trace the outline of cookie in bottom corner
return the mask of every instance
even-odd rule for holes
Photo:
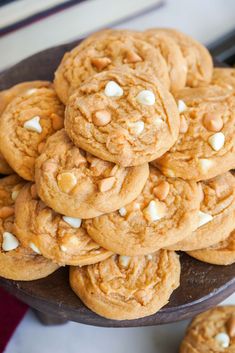
[[[223,306],[219,307],[216,307],[196,316],[191,323],[188,328],[185,336],[181,344],[180,348],[179,353],[217,353],[221,352],[234,353],[235,351],[235,306]]]

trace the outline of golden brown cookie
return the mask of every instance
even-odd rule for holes
[[[230,265],[234,263],[235,263],[235,231],[231,232],[233,233],[230,233],[229,237],[219,243],[207,248],[188,252],[187,253],[191,256],[201,261],[213,264],[220,265]]]
[[[125,68],[129,68],[139,72],[141,71],[157,77],[168,89],[170,84],[167,65],[165,60],[162,56],[160,51],[145,41],[134,33],[129,31],[119,30],[107,30],[97,33],[89,37],[70,52],[66,53],[55,74],[55,78],[54,82],[56,91],[61,100],[66,104],[70,95],[88,78],[99,72],[104,71],[111,70],[117,67]]]
[[[234,157],[235,149],[235,92],[218,86],[208,86],[199,88],[186,88],[179,91],[176,97],[178,101],[181,116],[180,135],[175,145],[159,159],[154,162],[166,175],[178,177],[198,181],[212,178],[225,172],[235,167],[235,161]]]
[[[131,166],[138,165],[153,160],[156,156],[160,156],[171,147],[178,137],[179,121],[179,116],[176,104],[174,99],[171,95],[160,83],[157,79],[143,74],[141,75],[133,71],[109,71],[98,74],[86,81],[70,98],[66,109],[65,120],[65,129],[74,144],[98,157],[115,163],[124,166]]]
[[[11,167],[21,176],[27,180],[34,180],[34,170],[35,158],[39,155],[48,136],[52,134],[63,127],[64,108],[56,95],[52,85],[47,82],[43,83],[40,81],[33,82],[24,84],[16,89],[12,88],[6,95],[6,100],[11,100],[2,114],[0,121],[0,149],[3,155]],[[14,98],[14,93],[16,97]]]
[[[187,182],[180,179],[168,178],[163,175],[157,169],[152,167],[150,170],[150,175],[141,194],[135,200],[118,211],[110,213],[85,221],[85,225],[89,234],[93,239],[106,248],[116,253],[131,256],[149,254],[159,249],[183,239],[195,229],[198,223],[199,199],[198,185],[194,182]]]
[[[50,87],[50,83],[46,81],[35,81],[31,82],[24,82],[16,85],[10,88],[0,92],[0,117],[6,108],[9,103],[16,97],[21,94],[22,94],[23,91],[31,90],[32,89],[32,85],[33,83],[34,88],[46,87]],[[9,174],[13,173],[13,171],[1,153],[0,154],[0,173],[3,174]]]
[[[57,213],[43,203],[38,197],[36,191],[35,184],[28,183],[20,192],[17,198],[15,208],[15,221],[14,230],[18,238],[25,247],[35,246],[43,256],[61,265],[68,265],[81,266],[96,263],[110,257],[112,253],[102,248],[91,239],[84,228],[81,223],[81,219],[77,218],[66,217]]]
[[[14,233],[14,203],[20,190],[24,186],[24,181],[19,177],[15,175],[11,175],[11,176],[0,179],[0,276],[10,279],[17,280],[32,280],[42,278],[47,276],[56,270],[59,266],[39,255],[34,251],[24,248],[20,243]]]
[[[187,73],[187,63],[177,42],[166,33],[159,31],[156,29],[149,29],[143,33],[143,37],[152,45],[159,50],[167,63],[170,81],[170,90],[174,92],[185,87],[186,83]]]
[[[227,238],[230,233],[235,227],[235,177],[229,172],[207,181],[201,182],[201,199],[198,228],[188,237],[176,244],[175,244],[169,248],[173,250],[181,250],[186,251],[206,248],[219,242]]]
[[[187,79],[186,84],[191,87],[195,87],[205,83],[205,82],[209,83],[211,80],[213,69],[213,64],[211,56],[208,50],[200,43],[191,37],[181,32],[174,29],[166,28],[161,29],[155,29],[155,32],[162,33],[171,37],[179,46],[186,61],[187,65]]]
[[[119,256],[115,255],[105,261],[92,265],[85,266],[81,268],[77,267],[71,267],[70,272],[70,282],[71,286],[74,291],[84,303],[88,307],[93,311],[106,318],[117,320],[129,320],[144,317],[155,313],[168,302],[170,296],[174,290],[179,286],[180,270],[180,262],[177,253],[161,250],[151,255],[136,257]]]
[[[0,151],[0,174],[5,174],[7,175],[13,173],[13,170],[12,169],[7,162],[1,153]]]
[[[214,68],[213,73],[212,80],[212,84],[218,85],[223,87],[229,89],[235,90],[235,68]]]
[[[219,352],[234,353],[235,351],[235,306],[222,306],[220,307],[216,307],[196,316],[189,326],[187,330],[186,334],[180,347],[180,353],[221,353]]]
[[[36,163],[36,172],[35,176],[38,194],[45,203],[59,213],[70,217],[89,218],[95,217],[107,212],[111,212],[122,207],[136,198],[141,191],[149,175],[149,168],[147,163],[137,167],[124,168],[94,157],[75,146],[71,141],[63,129],[49,138],[43,151]]]

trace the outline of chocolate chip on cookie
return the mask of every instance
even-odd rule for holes
[[[10,101],[3,113],[0,120],[0,149],[3,155],[11,167],[22,177],[27,180],[34,180],[34,168],[35,160],[42,149],[42,144],[46,141],[47,137],[63,127],[64,111],[64,107],[57,97],[53,88],[49,82],[33,81],[34,82],[21,84],[5,93],[6,100]]]
[[[152,167],[150,170],[150,175],[141,193],[135,200],[116,211],[85,221],[85,226],[89,234],[93,239],[106,248],[116,253],[131,256],[148,254],[181,240],[190,235],[197,225],[198,221],[199,203],[199,195],[197,186],[195,182],[186,182],[181,179],[169,178],[165,177],[161,172]]]
[[[198,352],[202,353],[213,352],[224,352],[233,353],[235,349],[234,331],[234,327],[231,328],[230,326],[234,325],[235,306],[223,306],[219,307],[216,307],[196,316],[191,323],[188,328],[185,336],[181,344],[180,349],[180,353],[191,353]]]
[[[117,320],[135,319],[154,314],[163,306],[168,302],[170,296],[175,288],[179,287],[180,267],[179,257],[173,252],[161,250],[151,255],[131,257],[115,255],[99,263],[82,267],[71,267],[70,272],[70,283],[73,290],[79,297],[91,310],[104,317]]]
[[[159,49],[146,42],[141,36],[136,33],[119,30],[105,30],[89,37],[70,52],[66,53],[55,74],[55,78],[54,82],[56,91],[61,100],[66,104],[70,95],[88,78],[100,72],[114,69],[118,67],[125,70],[127,68],[140,72],[148,73],[152,76],[155,76],[169,89],[170,82],[167,64]]]
[[[14,227],[15,211],[15,201],[20,191],[23,187],[25,183],[18,175],[12,175],[11,176],[0,179],[0,276],[8,279],[19,280],[27,280],[27,281],[46,277],[57,269],[58,265],[37,254],[31,249],[23,247],[16,235]]]
[[[180,134],[178,139],[174,146],[161,157],[152,163],[157,166],[167,175],[197,181],[209,179],[226,172],[235,167],[234,152],[235,154],[235,95],[234,91],[217,86],[210,86],[195,88],[187,88],[183,89],[177,93],[176,98],[179,102],[179,105],[182,125],[182,118],[184,118],[184,124],[187,124],[187,129],[180,129]]]
[[[170,249],[188,251],[206,248],[216,244],[228,237],[230,233],[235,227],[235,220],[234,216],[235,204],[235,177],[229,172],[207,181],[202,182],[199,184],[201,197],[201,201],[199,215],[199,220],[197,228],[191,235],[178,243],[174,244]]]
[[[91,239],[83,226],[80,218],[67,217],[57,213],[47,206],[37,197],[35,184],[28,183],[21,191],[17,198],[15,208],[15,223],[14,227],[17,237],[25,247],[35,246],[43,256],[60,265],[66,265],[81,266],[95,263],[103,260],[111,256],[111,252],[102,248]]]
[[[71,217],[86,218],[90,218],[98,216],[102,214],[116,210],[135,199],[141,191],[149,175],[149,168],[147,163],[140,166],[126,168],[118,166],[110,162],[104,161],[91,155],[75,146],[71,141],[64,130],[62,129],[48,139],[42,153],[37,160],[36,165],[36,172],[35,176],[38,194],[45,203],[59,213]]]
[[[128,166],[139,165],[152,160],[158,156],[159,157],[171,147],[177,138],[179,130],[179,115],[175,101],[169,92],[162,86],[158,80],[146,75],[138,74],[133,71],[121,70],[111,71],[112,70],[95,75],[85,82],[70,98],[66,109],[65,120],[65,129],[74,144],[98,157],[115,163],[124,166]]]

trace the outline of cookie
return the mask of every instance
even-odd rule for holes
[[[136,198],[144,186],[149,174],[149,168],[147,163],[137,167],[124,168],[94,157],[75,146],[71,141],[63,129],[48,139],[44,150],[37,160],[35,176],[38,194],[45,203],[59,213],[70,217],[89,218],[95,217],[107,212],[111,212],[122,207]]]
[[[180,239],[184,239],[187,234],[190,235],[195,228],[198,222],[199,200],[199,194],[197,184],[193,182],[187,182],[180,179],[168,178],[163,175],[157,169],[152,167],[150,170],[150,175],[141,194],[135,200],[118,211],[110,213],[85,221],[85,225],[89,234],[93,239],[106,248],[118,254],[131,256],[148,254],[168,245],[173,244]]]
[[[213,69],[213,64],[211,56],[208,50],[200,43],[191,37],[181,32],[174,29],[164,28],[162,29],[155,29],[155,33],[162,33],[171,37],[179,46],[186,61],[187,65],[187,74],[186,85],[192,87],[197,87],[206,82],[208,83],[211,81]]]
[[[20,192],[17,198],[15,208],[15,232],[18,238],[25,247],[30,247],[33,243],[43,256],[61,265],[72,265],[81,266],[96,263],[110,257],[112,253],[102,248],[91,239],[88,235],[85,228],[81,225],[81,219],[62,216],[62,215],[55,212],[44,204],[37,196],[35,184],[28,183]]]
[[[234,263],[235,263],[235,231],[233,231],[229,236],[229,237],[219,243],[207,248],[193,251],[187,253],[191,256],[201,261],[217,265],[230,265]]]
[[[180,264],[178,256],[173,252],[169,252],[161,249],[160,251],[148,256],[132,257],[114,255],[110,258],[97,264],[81,267],[70,267],[70,283],[73,290],[85,304],[89,308],[96,313],[108,319],[121,320],[128,320],[135,319],[154,314],[163,306],[167,303],[172,292],[179,286],[180,270]]]
[[[133,71],[125,71],[109,71],[100,73],[87,80],[70,98],[66,108],[65,119],[65,129],[74,144],[98,157],[112,162],[122,166],[132,166],[139,165],[152,160],[158,156],[160,156],[170,148],[176,140],[178,136],[179,126],[179,116],[176,104],[174,99],[168,91],[162,86],[158,80],[153,77],[137,73]]]
[[[12,87],[11,88],[0,92],[0,117],[2,114],[7,106],[12,100],[23,92],[32,89],[32,83],[34,87],[49,87],[50,83],[45,81],[33,81],[33,83],[32,82],[24,82],[16,85]],[[13,171],[1,153],[0,154],[0,174],[9,174],[13,173]]]
[[[39,255],[31,249],[27,249],[22,246],[14,233],[14,204],[20,189],[24,186],[24,181],[19,177],[15,175],[11,175],[11,176],[0,179],[0,276],[3,277],[14,280],[33,280],[45,277],[55,271],[59,267],[57,265]]]
[[[144,38],[151,44],[160,51],[167,64],[168,68],[169,75],[170,81],[170,90],[174,92],[181,89],[185,87],[186,83],[187,73],[187,63],[183,55],[179,46],[176,41],[167,34],[168,33],[161,32],[155,29],[150,29],[143,33]]]
[[[7,175],[13,173],[13,170],[12,169],[7,162],[1,153],[0,154],[0,174],[5,174]]]
[[[145,41],[140,37],[129,31],[115,30],[105,30],[88,38],[70,52],[66,53],[55,73],[55,78],[54,82],[56,91],[63,103],[67,104],[69,96],[87,79],[99,72],[115,69],[116,67],[129,68],[139,72],[141,71],[157,77],[168,89],[170,84],[167,64],[160,51]]]
[[[12,168],[22,177],[27,180],[34,180],[34,168],[35,160],[41,151],[48,136],[52,134],[63,127],[64,107],[56,95],[52,85],[48,82],[42,83],[37,81],[22,85],[22,91],[20,87],[17,88],[17,95],[14,99],[10,90],[9,95],[12,99],[2,114],[0,121],[0,149],[4,157]]]
[[[226,172],[235,167],[235,161],[234,157],[235,149],[235,93],[231,90],[212,85],[207,87],[195,88],[186,88],[180,91],[176,97],[178,101],[181,118],[180,133],[179,137],[175,145],[163,156],[154,162],[166,175],[199,181],[209,179]]]
[[[194,353],[198,352],[203,353],[217,353],[221,352],[234,353],[235,351],[235,306],[222,306],[220,307],[216,307],[196,316],[191,323],[188,328],[185,336],[181,345],[179,352],[182,353]]]
[[[212,80],[212,84],[218,85],[223,87],[229,89],[235,90],[235,68],[214,68],[213,73]]]
[[[235,227],[235,177],[229,172],[207,181],[200,183],[201,191],[201,199],[198,228],[188,237],[178,243],[169,248],[175,250],[180,250],[184,251],[195,250],[209,247],[227,238],[230,233]]]

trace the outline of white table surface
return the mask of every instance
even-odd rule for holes
[[[176,353],[179,343],[183,336],[187,321],[173,324],[155,327],[116,329],[99,328],[70,322],[66,325],[53,327],[44,327],[38,322],[33,313],[29,311],[17,329],[7,348],[5,353],[80,353],[111,353],[120,353],[124,352],[133,353]],[[118,26],[120,28],[143,29],[156,26],[168,26],[178,28],[207,44],[235,27],[235,0],[168,0],[164,7]],[[83,34],[81,27],[75,25],[75,14],[77,24],[80,20],[79,15],[72,10],[68,14],[62,13],[8,35],[0,39],[0,69],[9,65],[32,53],[47,47],[74,39]],[[225,304],[235,304],[235,294],[226,300]],[[99,11],[104,13],[105,9],[100,7],[96,17],[99,18]],[[135,0],[130,0],[135,7]],[[92,21],[94,26],[94,17]]]

